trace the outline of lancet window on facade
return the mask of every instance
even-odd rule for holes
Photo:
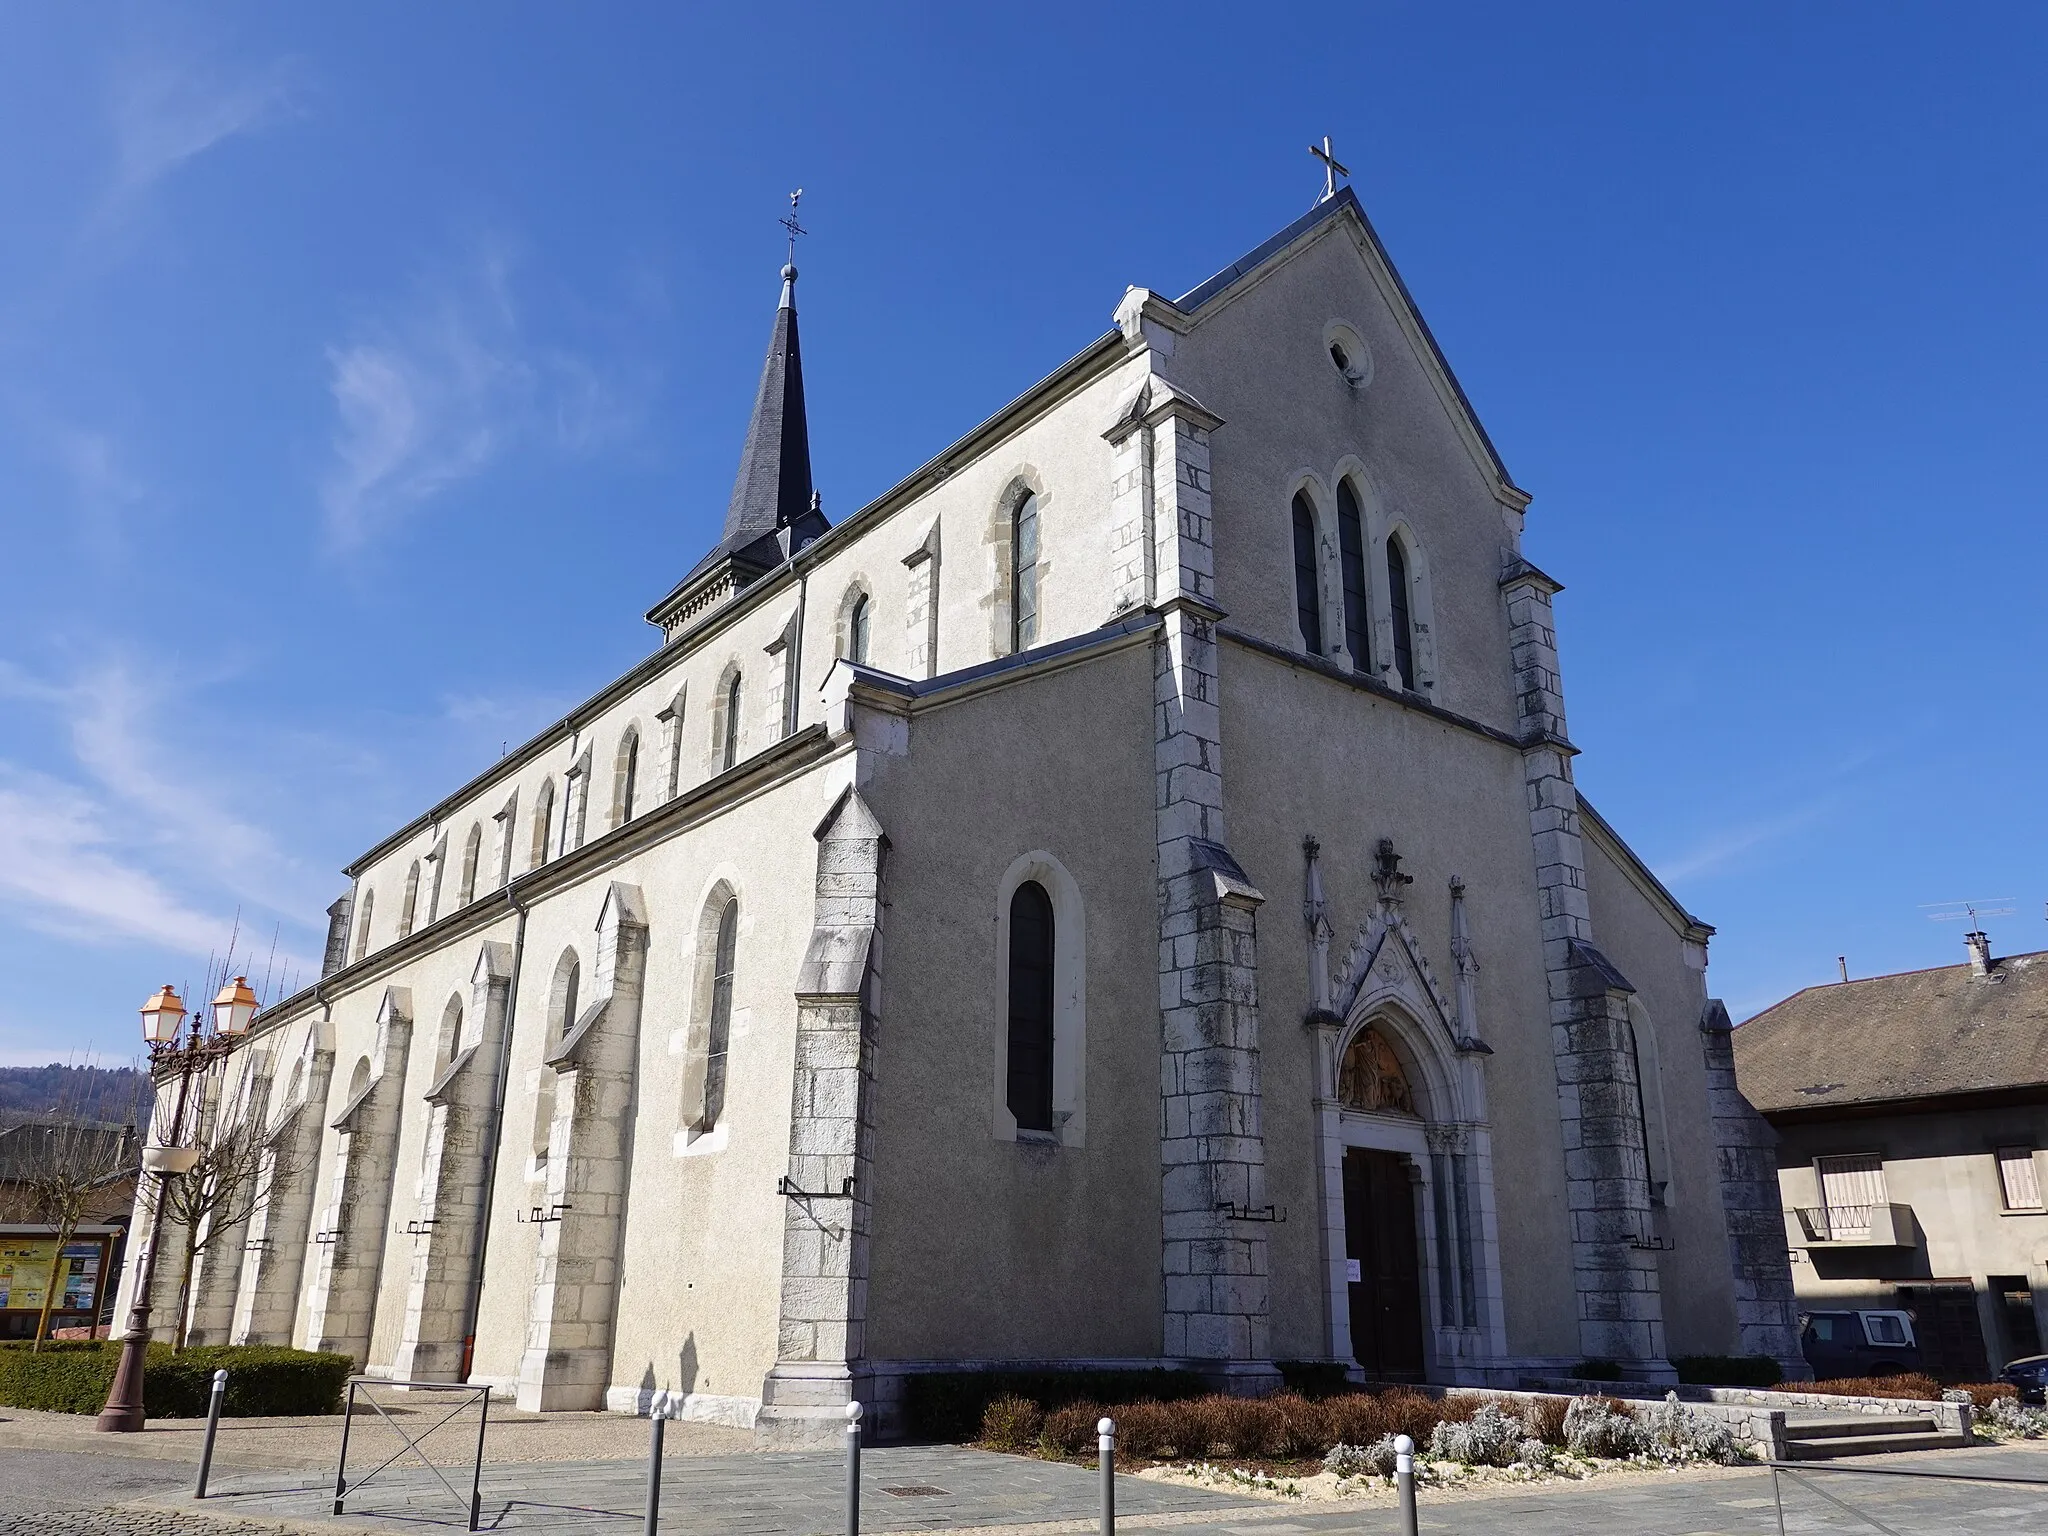
[[[711,980],[710,1014],[707,1035],[703,1116],[700,1126],[705,1133],[715,1128],[722,1114],[727,1081],[738,924],[738,902],[736,896],[725,903],[719,917]]]
[[[635,813],[640,742],[638,729],[629,727],[621,742],[615,766],[614,783],[614,825],[619,826],[631,821]]]
[[[846,628],[846,658],[858,665],[868,665],[873,601],[865,591],[859,591],[853,598],[848,614]]]
[[[722,699],[722,717],[719,723],[720,733],[720,771],[732,769],[738,761],[740,715],[742,699],[742,676],[736,670],[727,682]]]
[[[1019,1130],[1053,1131],[1054,1003],[1055,924],[1052,903],[1042,884],[1028,880],[1019,885],[1011,898],[1009,938],[1008,1105]]]
[[[1039,629],[1039,510],[1037,494],[1027,492],[1018,503],[1012,517],[1012,652],[1020,652],[1035,643]]]
[[[1291,513],[1295,584],[1298,626],[1305,649],[1312,655],[1324,655],[1323,629],[1321,616],[1320,574],[1314,509],[1306,491],[1298,491],[1293,498]]]
[[[545,1059],[576,1024],[579,1003],[580,961],[572,950],[559,960],[551,992],[548,1025],[536,1098],[532,1147],[536,1165],[545,1164],[550,1155],[553,1125],[556,1113],[557,1070],[545,1063]]]
[[[1370,671],[1369,585],[1363,520],[1358,500],[1348,481],[1340,481],[1337,490],[1338,523],[1345,644],[1354,670]]]
[[[480,823],[473,823],[466,836],[459,888],[459,905],[466,906],[474,901],[482,841],[482,831]]]
[[[533,813],[529,854],[529,868],[538,868],[547,861],[550,842],[550,828],[553,817],[555,790],[551,778],[542,781],[538,792]]]
[[[405,884],[399,923],[399,938],[407,937],[412,931],[415,923],[418,892],[421,872],[420,861],[414,860],[410,867]]]
[[[1403,688],[1411,690],[1416,688],[1408,561],[1399,537],[1391,534],[1386,541],[1386,558],[1390,613],[1392,620],[1394,667]]]
[[[362,906],[353,958],[360,961],[369,952],[374,901],[374,890],[365,889],[362,896]]]

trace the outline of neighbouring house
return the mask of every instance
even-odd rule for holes
[[[2009,1359],[2040,1353],[2048,1322],[2048,1220],[2042,1152],[2048,1145],[2048,952],[1996,958],[1984,932],[1971,932],[1966,963],[1807,988],[1744,1023],[1733,1034],[1740,1087],[1779,1133],[1779,1176],[1801,1307],[1900,1307],[1912,1313],[1926,1368],[1953,1379],[1983,1379]]]

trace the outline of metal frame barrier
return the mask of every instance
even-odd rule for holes
[[[347,1494],[357,1492],[404,1455],[409,1448],[459,1504],[465,1504],[470,1532],[479,1530],[481,1461],[488,1418],[489,1387],[459,1383],[393,1380],[352,1375],[348,1380],[332,1513],[342,1515]],[[363,1398],[405,1444],[351,1485],[347,1478],[347,1457],[357,1391],[371,1386],[426,1392],[451,1392],[469,1394],[466,1399],[414,1438],[367,1391]],[[467,1500],[422,1450],[421,1444],[430,1434],[450,1423],[475,1401],[480,1409],[470,1491]]]
[[[1976,1473],[1846,1465],[1831,1461],[1768,1462],[1772,1474],[1774,1502],[1779,1536],[1785,1536],[1786,1530],[1782,1478],[1786,1478],[1860,1524],[1888,1536],[1908,1536],[1869,1513],[1833,1495],[1812,1480],[1814,1476],[1849,1476],[1902,1478],[1925,1482],[1955,1482],[2000,1486],[2048,1488],[2048,1479],[2011,1477]]]

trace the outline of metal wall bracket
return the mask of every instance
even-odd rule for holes
[[[1227,1218],[1234,1220],[1277,1223],[1284,1223],[1287,1219],[1287,1211],[1272,1204],[1256,1207],[1225,1201],[1216,1203],[1215,1209],[1226,1214]]]
[[[523,1224],[546,1224],[562,1221],[562,1212],[574,1208],[570,1202],[561,1202],[547,1208],[535,1206],[516,1214],[516,1222]]]
[[[796,1199],[822,1199],[853,1198],[856,1182],[854,1176],[849,1175],[843,1178],[839,1191],[807,1191],[802,1189],[786,1176],[778,1178],[777,1193],[785,1197]]]

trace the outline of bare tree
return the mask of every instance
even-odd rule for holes
[[[199,1154],[190,1171],[165,1181],[165,1211],[183,1235],[174,1350],[185,1347],[191,1311],[191,1289],[199,1257],[239,1231],[304,1171],[297,1163],[290,1127],[303,1105],[274,1126],[266,1124],[267,1079],[258,1079],[259,1089],[233,1110],[200,1116],[200,1127],[193,1143]]]
[[[47,1335],[51,1316],[63,1288],[65,1251],[80,1225],[124,1211],[132,1201],[140,1154],[134,1127],[113,1127],[86,1120],[61,1103],[38,1119],[10,1130],[13,1199],[9,1203],[28,1220],[54,1228],[54,1250],[32,1347],[37,1351]]]

